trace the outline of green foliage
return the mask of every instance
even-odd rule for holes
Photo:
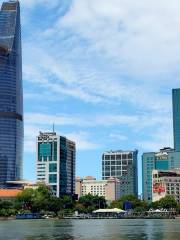
[[[26,189],[21,193],[17,196],[15,200],[8,201],[4,201],[0,200],[0,216],[11,216],[15,215],[19,212],[34,212],[39,213],[50,216],[58,216],[60,217],[73,215],[74,211],[78,211],[80,213],[90,213],[94,210],[101,208],[107,208],[106,201],[104,197],[94,196],[90,194],[80,197],[78,201],[74,201],[71,196],[64,195],[59,198],[52,196],[49,188],[42,183],[37,189]],[[123,202],[127,201],[131,202],[134,212],[144,212],[150,208],[158,209],[157,208],[176,209],[180,212],[180,203],[177,203],[174,198],[170,196],[166,196],[166,197],[157,202],[152,203],[149,205],[144,201],[138,199],[132,195],[122,196],[119,200],[112,201],[109,207],[112,208],[118,208],[123,209]]]
[[[82,204],[77,206],[81,206],[81,212],[84,211],[86,213],[90,213],[94,210],[101,208],[105,208],[107,207],[105,198],[101,196],[94,196],[90,194],[83,196],[79,198],[78,204]]]
[[[13,202],[11,201],[6,201],[8,200],[2,201],[1,199],[0,204],[0,209],[11,209],[13,206]]]
[[[180,213],[180,202],[177,203],[177,208],[176,208],[178,213]]]
[[[147,209],[143,207],[136,207],[135,209],[134,207],[134,212],[141,213],[142,211],[142,213],[146,211]]]
[[[176,209],[178,207],[178,203],[176,201],[173,196],[170,196],[168,195],[158,201],[151,203],[150,206],[155,209],[158,208],[173,209],[171,208]]]
[[[6,217],[15,215],[17,213],[17,209],[15,208],[14,207],[14,201],[12,200],[10,201],[9,199],[8,201],[6,200],[2,201],[4,200],[0,200],[0,216],[4,216]]]
[[[146,202],[141,200],[137,198],[133,195],[126,195],[122,196],[119,200],[114,201],[110,204],[110,208],[118,208],[123,209],[123,206],[124,202],[129,201],[131,204],[132,205],[132,209],[138,209],[136,210],[142,209],[146,209],[148,206]]]
[[[52,212],[56,214],[57,215],[60,210],[67,209],[73,209],[75,205],[74,200],[73,202],[72,197],[66,195],[59,198],[56,197],[51,195],[50,189],[45,185],[44,184],[40,184],[37,189],[25,189],[22,193],[18,195],[16,200],[16,204],[21,206],[21,209],[25,211],[30,210],[28,211],[37,213],[42,212]]]
[[[123,202],[119,200],[114,200],[116,201],[112,201],[110,205],[110,208],[116,208],[123,209]]]

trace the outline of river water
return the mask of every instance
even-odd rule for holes
[[[106,220],[22,220],[0,221],[0,240],[180,240],[180,220],[127,220],[123,219],[115,220],[108,219]]]

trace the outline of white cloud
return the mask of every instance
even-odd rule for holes
[[[40,125],[50,125],[54,124],[59,126],[64,125],[69,126],[73,125],[74,126],[86,127],[103,126],[117,126],[124,125],[132,127],[135,131],[139,131],[149,127],[160,126],[165,126],[169,129],[171,129],[172,122],[171,117],[165,114],[164,115],[160,115],[154,116],[150,114],[143,114],[131,115],[107,113],[100,114],[96,113],[92,115],[84,114],[78,114],[80,115],[74,114],[73,116],[69,114],[61,113],[60,115],[56,114],[46,114],[33,112],[31,113],[25,113],[25,122],[28,124],[33,124],[37,126]]]
[[[134,2],[127,0],[74,0],[69,11],[54,22],[49,23],[49,27],[43,32],[37,28],[35,39],[28,41],[24,44],[25,53],[24,76],[25,80],[45,92],[49,91],[55,98],[61,95],[80,100],[87,103],[99,104],[100,114],[93,113],[93,117],[79,113],[72,116],[66,114],[56,115],[35,114],[29,113],[26,117],[27,124],[35,124],[39,126],[50,125],[54,123],[60,126],[75,126],[79,128],[97,126],[104,127],[115,126],[119,127],[126,126],[132,129],[137,135],[137,145],[143,148],[150,148],[168,144],[171,140],[171,88],[176,87],[180,81],[180,73],[179,69],[180,59],[180,48],[179,41],[180,31],[179,27],[180,19],[179,11],[180,3],[176,0],[172,2],[159,0],[145,1],[138,0]],[[165,134],[156,130],[161,126],[167,134],[163,139],[157,135]],[[113,108],[110,113],[106,113],[106,103]],[[102,112],[100,108],[104,104]],[[141,137],[147,139],[141,141]],[[159,133],[154,135],[153,131]]]
[[[40,4],[44,6],[45,7],[52,8],[56,7],[59,3],[59,0],[21,0],[20,2],[23,7],[28,8],[32,8]]]
[[[59,133],[60,135],[65,136],[76,143],[77,150],[91,150],[99,148],[100,145],[96,143],[92,142],[92,140],[90,140],[90,134],[84,131],[69,132],[65,132],[63,131]],[[35,153],[36,151],[36,138],[40,132],[38,131],[47,132],[51,131],[48,127],[44,127],[44,125],[43,124],[39,126],[40,125],[34,124],[26,124],[25,127],[25,136],[24,151],[27,153]]]
[[[141,148],[142,150],[149,151],[157,151],[162,148],[165,147],[173,147],[173,140],[172,135],[173,137],[172,130],[172,129],[168,127],[170,126],[160,125],[159,128],[155,128],[154,131],[153,131],[149,134],[147,139],[145,138],[144,140],[138,141],[136,142],[137,146]]]
[[[127,136],[124,135],[120,133],[111,133],[109,137],[114,140],[123,141],[127,140],[128,139]]]
[[[40,85],[55,94],[63,94],[86,102],[99,103],[107,102],[112,103],[119,103],[126,102],[130,103],[133,107],[155,111],[164,111],[169,112],[171,108],[170,97],[170,92],[172,87],[178,84],[180,77],[179,66],[180,60],[178,52],[180,53],[179,40],[180,32],[179,27],[180,17],[175,5],[168,2],[154,1],[143,2],[139,0],[134,3],[130,1],[106,0],[101,1],[87,0],[75,0],[68,12],[62,18],[62,16],[43,33],[40,32],[36,42],[25,44],[28,56],[28,61],[25,67],[25,79]],[[26,69],[31,67],[33,61],[32,73]],[[162,92],[162,86],[166,87],[167,91]]]
[[[68,133],[67,132],[66,137],[74,141],[75,141],[77,149],[78,150],[91,150],[98,149],[100,146],[101,145],[96,143],[90,142],[92,141],[87,138],[89,138],[89,134],[85,133],[87,132],[79,131],[81,132],[76,132]]]
[[[108,57],[114,62],[118,62],[119,70],[134,75],[139,76],[140,80],[148,82],[157,81],[160,76],[164,77],[168,74],[170,74],[179,69],[180,58],[178,53],[180,52],[179,41],[180,32],[179,28],[180,18],[178,8],[180,4],[177,0],[172,2],[159,0],[146,1],[138,0],[135,2],[128,0],[98,0],[75,0],[70,10],[64,17],[59,19],[59,27],[68,28],[77,33],[83,38],[89,40],[91,49],[99,53],[101,52]]]

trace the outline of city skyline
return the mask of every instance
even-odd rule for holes
[[[25,115],[25,135],[24,178],[35,179],[35,137],[39,131],[51,130],[53,123],[55,124],[55,129],[59,134],[64,135],[77,142],[77,175],[93,175],[97,178],[101,179],[101,152],[112,149],[138,149],[140,157],[142,152],[151,150],[155,151],[165,146],[173,146],[171,89],[178,87],[179,78],[178,71],[178,58],[174,60],[173,52],[178,52],[179,48],[173,49],[171,47],[178,38],[175,34],[178,30],[175,20],[171,19],[170,25],[175,27],[168,30],[174,38],[158,32],[158,25],[154,24],[154,29],[145,29],[142,24],[143,18],[151,24],[158,17],[158,11],[162,10],[154,0],[151,4],[137,3],[144,11],[140,12],[135,5],[131,6],[117,1],[105,1],[101,9],[101,3],[96,1],[62,1],[60,5],[58,1],[45,1],[21,0],[22,12],[23,36],[23,57],[24,61],[23,74],[25,97],[24,105]],[[175,9],[169,4],[165,2],[164,11],[168,14],[172,13],[178,18],[179,16]],[[166,24],[165,19],[158,18],[160,26]],[[169,44],[165,52],[162,47],[168,42]],[[86,28],[90,21],[93,28]],[[140,160],[139,156],[139,173],[141,174]],[[158,9],[157,14],[153,13],[154,8]],[[143,48],[141,43],[145,39]],[[85,14],[78,15],[79,11]],[[30,168],[32,173],[28,173]]]

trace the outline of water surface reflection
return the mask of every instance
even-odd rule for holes
[[[0,240],[98,240],[155,240],[180,240],[180,220],[30,220],[32,221],[26,220],[17,220],[15,221],[4,221],[0,222]]]

